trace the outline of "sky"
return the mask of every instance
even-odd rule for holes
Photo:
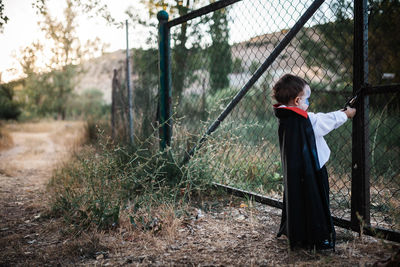
[[[21,70],[19,64],[14,55],[18,55],[20,49],[26,47],[35,40],[44,40],[44,35],[40,30],[37,23],[38,17],[32,5],[33,0],[3,0],[5,8],[4,13],[9,19],[8,23],[4,25],[4,32],[0,34],[0,72],[2,73],[1,82],[7,82],[21,76]],[[121,28],[119,29],[115,26],[107,26],[105,20],[100,18],[88,18],[84,16],[79,17],[78,36],[83,44],[87,39],[94,39],[98,37],[105,43],[110,44],[106,51],[109,52],[126,48],[125,29]],[[123,21],[128,18],[124,11],[130,6],[135,5],[139,0],[114,0],[110,1],[106,1],[112,16],[118,21]],[[49,7],[50,13],[55,16],[62,16],[63,4],[64,1],[56,0],[49,0]],[[136,38],[132,35],[129,41],[133,44]]]

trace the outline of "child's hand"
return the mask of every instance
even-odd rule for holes
[[[347,110],[342,111],[347,115],[348,118],[352,118],[354,117],[356,113],[356,109],[354,108],[352,108],[348,106],[346,109]]]

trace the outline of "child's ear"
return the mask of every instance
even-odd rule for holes
[[[296,106],[300,105],[300,101],[301,99],[298,95],[294,100],[294,102],[295,106]]]

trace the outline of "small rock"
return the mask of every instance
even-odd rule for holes
[[[204,217],[204,214],[203,214],[201,209],[196,209],[197,215],[196,214],[196,219],[200,219],[200,218]]]
[[[105,255],[101,254],[97,256],[96,259],[97,260],[105,259],[104,258],[104,256]]]
[[[237,216],[236,219],[239,220],[244,220],[247,218],[245,216],[241,214],[242,215]]]

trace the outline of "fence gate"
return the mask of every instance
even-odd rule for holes
[[[360,91],[356,117],[326,137],[332,152],[327,167],[330,179],[331,210],[336,225],[357,231],[361,230],[370,235],[380,234],[387,239],[400,242],[400,171],[400,83],[400,67],[396,55],[400,48],[393,34],[400,25],[397,13],[400,8],[396,1],[339,0],[326,2],[322,0],[304,1],[222,0],[170,20],[165,10],[159,13],[160,117],[160,129],[161,147],[170,146],[175,149],[185,149],[184,164],[205,150],[213,152],[212,167],[215,171],[215,183],[238,195],[251,197],[257,201],[281,208],[282,182],[276,119],[273,115],[270,87],[285,73],[290,73],[303,77],[310,82],[312,90],[310,110],[325,112],[340,109],[350,96]],[[186,147],[173,147],[171,113],[178,119],[174,124],[174,135],[190,136]]]

